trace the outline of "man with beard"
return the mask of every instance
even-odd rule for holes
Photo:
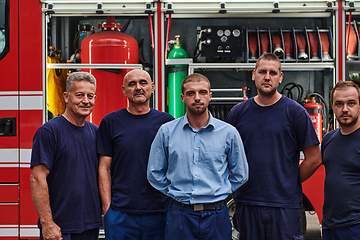
[[[249,166],[249,181],[232,195],[236,204],[236,216],[241,240],[283,240],[294,239],[299,240],[303,239],[302,233],[301,208],[303,196],[301,183],[311,176],[321,163],[321,156],[319,146],[319,141],[310,118],[305,109],[296,102],[281,95],[277,90],[278,85],[282,82],[283,77],[280,61],[277,56],[271,53],[265,53],[257,61],[252,77],[257,89],[258,95],[234,107],[225,120],[237,128],[243,140]],[[300,150],[304,155],[304,160],[299,167]]]
[[[248,177],[248,167],[242,141],[239,134],[235,128],[228,124],[212,117],[208,110],[208,105],[211,99],[210,82],[206,77],[198,73],[194,73],[185,78],[182,83],[182,91],[181,98],[187,107],[185,116],[163,125],[159,130],[152,144],[149,159],[147,176],[151,185],[163,193],[172,198],[166,217],[165,240],[183,240],[208,239],[227,240],[231,239],[231,225],[225,200],[228,195],[247,181]]]
[[[97,151],[99,155],[99,187],[104,215],[105,236],[107,240],[130,240],[164,240],[165,214],[170,199],[150,186],[147,180],[146,173],[149,153],[151,144],[160,126],[165,123],[174,119],[171,115],[150,108],[150,97],[154,90],[154,85],[149,74],[145,71],[137,69],[131,71],[125,75],[122,88],[124,94],[128,99],[128,107],[111,113],[104,117],[99,127],[97,138]]]
[[[323,231],[322,235],[324,240],[340,240],[344,239],[351,240],[359,239],[360,233],[360,129],[360,122],[359,118],[360,110],[359,99],[360,95],[359,88],[354,82],[348,81],[343,81],[336,84],[330,95],[330,99],[335,116],[341,128],[332,131],[325,135],[321,146],[323,161],[326,173],[325,181],[324,198],[322,227]]]

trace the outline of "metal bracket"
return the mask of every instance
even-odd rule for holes
[[[145,11],[146,14],[152,14],[153,12],[151,9],[151,3],[146,3],[145,6],[146,10]]]
[[[225,10],[226,4],[223,2],[220,3],[220,8],[219,13],[223,14],[227,12],[226,8]]]
[[[346,11],[350,12],[354,12],[355,10],[355,4],[353,0],[349,2],[349,9]]]
[[[327,2],[327,5],[328,9],[327,7],[326,12],[334,12],[333,7],[333,3],[330,1]]]
[[[46,13],[50,14],[54,14],[55,13],[53,9],[52,11],[53,7],[53,3],[49,3],[47,6],[48,11],[47,9]]]
[[[164,12],[167,14],[171,14],[175,11],[172,10],[172,3],[167,3],[167,9],[169,9]]]
[[[97,8],[96,13],[99,14],[103,14],[104,13],[102,9],[102,5],[104,4],[100,3],[97,3]]]
[[[279,2],[278,1],[274,1],[273,4],[274,9],[271,11],[274,13],[279,13],[280,11],[279,6]]]

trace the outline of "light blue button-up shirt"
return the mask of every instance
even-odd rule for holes
[[[148,180],[153,187],[165,194],[180,202],[187,204],[211,203],[226,199],[229,194],[237,189],[247,181],[248,177],[248,166],[242,141],[238,131],[231,125],[214,118],[210,114],[210,118],[207,126],[197,131],[188,123],[187,115],[167,123],[161,126],[152,144],[149,159],[147,173]]]

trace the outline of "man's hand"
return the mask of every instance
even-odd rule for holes
[[[50,223],[41,223],[42,228],[42,232],[44,240],[60,240],[64,239],[62,237],[61,229],[58,225],[53,222],[48,222]]]

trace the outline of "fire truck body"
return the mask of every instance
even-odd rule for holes
[[[256,89],[250,77],[257,57],[264,51],[273,51],[278,40],[285,50],[281,57],[284,80],[280,88],[286,85],[283,94],[296,99],[315,92],[321,94],[328,107],[329,92],[336,81],[346,80],[345,73],[349,68],[345,63],[345,35],[346,17],[353,1],[288,0],[280,1],[265,0],[261,1],[195,1],[177,0],[171,1],[115,0],[100,1],[86,0],[0,0],[0,68],[2,75],[0,90],[0,240],[21,239],[37,239],[39,235],[36,212],[32,202],[29,178],[32,139],[37,129],[50,118],[48,101],[49,71],[54,71],[55,75],[62,71],[98,71],[97,83],[110,92],[101,94],[102,106],[114,109],[111,99],[112,95],[122,94],[121,89],[112,88],[101,73],[114,74],[136,68],[142,68],[150,72],[157,88],[151,100],[151,107],[162,111],[179,112],[179,103],[169,106],[169,98],[176,99],[177,90],[168,86],[178,87],[184,75],[194,72],[199,72],[209,77],[212,83],[213,99],[209,107],[214,116],[223,119],[234,104],[256,95]],[[137,41],[139,62],[129,62],[126,54],[119,60],[106,62],[106,55],[102,61],[81,61],[84,39],[100,32],[99,24],[108,28],[109,17],[115,17],[115,22],[122,25],[121,31]],[[322,215],[324,169],[322,165],[315,174],[303,184],[305,210],[316,211],[320,222]],[[318,59],[313,59],[309,37],[313,32],[318,38]],[[310,56],[306,59],[300,58],[297,40],[297,34],[304,34],[304,51]],[[286,58],[286,34],[290,35],[292,42],[291,59]],[[322,32],[327,36],[329,58],[323,57]],[[329,123],[336,127],[332,121],[325,121],[320,132],[325,132]],[[48,56],[59,59],[55,64],[48,61]],[[181,57],[174,52],[168,53],[171,49],[182,52]],[[230,200],[229,211],[233,211],[234,206]],[[326,120],[332,115],[324,111]],[[62,51],[51,52],[50,47]],[[234,240],[237,233],[234,229]]]

